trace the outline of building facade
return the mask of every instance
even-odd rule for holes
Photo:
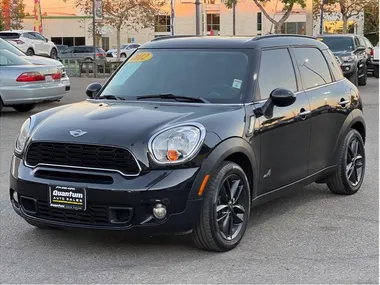
[[[92,25],[92,17],[79,14],[71,16],[57,16],[51,15],[42,17],[44,35],[57,44],[74,45],[92,45],[93,41],[91,29]],[[220,0],[201,0],[200,11],[200,26],[202,35],[232,35],[233,25],[233,18],[232,9],[228,9]],[[236,7],[236,35],[245,36],[253,36],[262,35],[274,32],[274,26],[262,13],[252,0],[240,0]],[[132,42],[143,43],[157,37],[171,34],[170,15],[170,3],[163,10],[162,15],[157,15],[155,25],[151,28],[136,31],[124,29],[121,33],[121,44]],[[196,14],[194,0],[175,0],[174,10],[175,14],[174,21],[174,34],[179,35],[195,34],[196,20]],[[306,11],[300,7],[295,7],[282,28],[282,33],[291,34],[304,34],[306,23]],[[116,31],[112,28],[106,26],[102,28],[99,44],[106,50],[110,48],[116,48]],[[325,17],[324,29],[329,32],[338,32],[341,25],[338,14]],[[269,1],[265,6],[265,10],[278,21],[283,15],[282,7],[275,1]],[[363,34],[363,16],[361,15],[350,23],[353,27],[352,32]],[[26,17],[23,22],[25,29],[32,29],[34,24],[34,17]],[[319,19],[314,24],[314,34],[319,34]]]

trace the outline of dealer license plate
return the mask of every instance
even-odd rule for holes
[[[50,203],[50,207],[65,209],[74,210],[79,210],[84,211],[86,208],[86,192],[84,188],[78,188],[69,186],[65,186],[51,185],[49,187]]]

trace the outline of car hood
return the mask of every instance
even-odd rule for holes
[[[202,123],[209,132],[217,133],[219,137],[242,136],[244,131],[244,118],[245,110],[243,106],[237,105],[187,104],[179,104],[146,102],[138,103],[126,101],[122,102],[94,100],[89,100],[60,108],[43,112],[36,115],[36,124],[32,130],[31,139],[35,141],[48,141],[75,142],[129,147],[133,146],[141,148],[146,147],[148,140],[158,131],[169,126],[190,122]],[[79,137],[73,137],[69,131],[81,130],[87,133]]]
[[[60,61],[49,58],[38,56],[23,56],[22,58],[33,64],[38,65],[53,65],[59,67],[63,67],[63,65]]]

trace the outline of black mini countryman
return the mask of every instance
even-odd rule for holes
[[[31,116],[23,125],[16,142],[11,168],[10,197],[14,210],[31,225],[41,228],[78,228],[120,230],[150,233],[191,233],[196,244],[203,249],[214,251],[227,251],[238,245],[246,230],[252,206],[294,188],[299,188],[312,182],[323,183],[335,194],[351,195],[359,190],[363,181],[365,166],[365,143],[366,130],[361,101],[357,88],[343,76],[334,56],[324,43],[310,37],[269,35],[255,38],[234,37],[230,38],[182,36],[156,39],[141,46],[120,67],[103,87],[95,83],[87,88],[87,101],[58,107]]]

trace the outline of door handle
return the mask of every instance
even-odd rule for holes
[[[340,104],[343,108],[344,107],[351,102],[349,101],[351,100],[346,100],[342,99],[339,103],[339,106]]]
[[[310,110],[306,110],[302,108],[300,111],[302,111],[297,115],[300,117],[305,117],[310,114],[311,114],[311,111]]]

